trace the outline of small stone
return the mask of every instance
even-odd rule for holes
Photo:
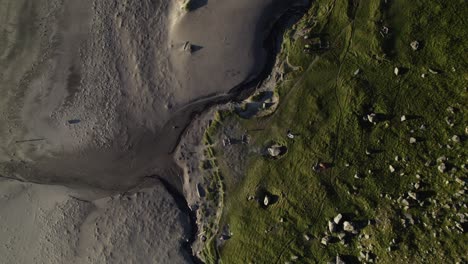
[[[184,43],[183,50],[189,53],[192,53],[193,52],[193,48],[192,44],[188,41],[187,41]]]
[[[396,67],[395,66],[394,71],[395,76],[398,76],[399,74],[399,69],[400,68]]]
[[[410,144],[413,144],[417,142],[416,138],[412,137],[411,136],[409,140]]]
[[[324,236],[321,240],[321,244],[326,245],[324,246],[328,245],[328,244],[330,241],[330,237],[328,236]]]
[[[269,205],[269,201],[270,201],[268,196],[267,194],[264,198],[264,201],[263,202],[265,206],[268,206]]]
[[[399,161],[400,157],[398,155],[396,156],[395,157],[395,161]]]
[[[454,142],[455,143],[459,143],[460,141],[460,137],[457,135],[453,135],[451,139],[453,143]]]
[[[291,257],[291,261],[292,259],[293,261],[298,259],[299,257],[295,255],[292,255]]]
[[[438,162],[436,163],[441,163],[447,161],[447,157],[445,156],[441,156],[439,157],[438,157],[436,161]]]
[[[416,41],[412,41],[410,44],[411,47],[413,51],[417,51],[419,49],[419,45],[420,45],[418,41],[414,40]]]
[[[371,113],[367,115],[367,118],[370,123],[376,123],[376,115],[375,113]]]
[[[391,165],[389,165],[389,169],[391,173],[395,172],[395,168]]]
[[[346,233],[342,232],[340,232],[337,237],[341,240],[342,240],[346,237]]]
[[[413,199],[416,200],[417,200],[417,194],[414,192],[408,192],[408,196]]]
[[[429,68],[428,71],[432,74],[437,75],[439,72],[437,70]]]
[[[425,78],[425,74],[423,74],[425,73],[421,74],[421,78],[425,79],[423,78]]]
[[[444,173],[446,171],[446,167],[445,163],[442,162],[438,167],[439,172]]]
[[[353,74],[355,76],[356,76],[360,73],[360,69],[356,69]]]
[[[405,206],[409,206],[409,202],[405,199],[402,199],[401,202],[402,205]]]
[[[343,224],[343,230],[347,232],[351,232],[355,231],[355,229],[354,224],[348,221],[345,221]]]
[[[337,255],[335,260],[335,264],[347,264],[339,257],[341,256]]]
[[[339,225],[341,221],[343,217],[343,216],[342,214],[339,214],[335,216],[333,220],[334,223],[338,225],[338,223]]]
[[[400,119],[401,122],[403,122],[407,120],[406,116],[404,115],[402,115]]]
[[[306,234],[303,235],[303,236],[306,241],[310,241],[310,237]]]

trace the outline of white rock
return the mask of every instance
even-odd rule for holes
[[[342,220],[343,216],[342,214],[338,214],[338,215],[334,217],[333,222],[336,224],[340,224],[341,220]]]
[[[391,173],[395,172],[395,168],[391,165],[389,165],[389,169]]]
[[[349,232],[353,232],[355,229],[354,225],[350,222],[349,221],[345,221],[343,224],[343,230]]]
[[[411,136],[409,140],[410,144],[413,144],[417,142],[416,138],[412,137]]]
[[[415,40],[414,42],[413,40],[410,44],[411,47],[413,51],[417,51],[419,48],[419,42]]]
[[[405,115],[402,115],[400,119],[402,123],[403,122],[407,120]]]
[[[394,69],[394,73],[397,77],[399,74],[399,69],[400,68],[396,67]]]
[[[439,172],[444,173],[446,169],[446,167],[445,163],[442,162],[438,167]]]

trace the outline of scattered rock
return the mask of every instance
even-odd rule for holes
[[[420,45],[418,41],[414,40],[416,41],[412,41],[410,44],[411,47],[413,51],[417,51],[418,50]]]
[[[330,241],[330,237],[328,236],[324,236],[321,240],[321,244],[326,245],[324,246],[328,245],[328,244]]]
[[[346,237],[346,233],[342,232],[341,231],[338,235],[338,239],[341,240],[342,240]]]
[[[282,156],[287,152],[287,148],[278,144],[274,144],[267,148],[267,153],[270,157],[274,158],[278,158]]]
[[[377,121],[376,115],[375,113],[371,113],[367,115],[367,118],[369,122],[375,124]]]
[[[395,172],[395,168],[391,165],[389,165],[389,169],[391,173]]]
[[[446,167],[445,163],[441,162],[443,163],[439,164],[438,168],[439,172],[444,173],[445,172],[447,167]]]
[[[413,137],[410,137],[409,141],[411,145],[412,144],[413,144],[417,142],[417,139]]]
[[[334,223],[338,225],[338,223],[339,225],[343,217],[344,216],[340,213],[341,214],[336,215],[333,220]]]
[[[346,262],[341,259],[339,255],[337,255],[335,260],[335,264],[346,264]]]
[[[451,139],[453,143],[454,142],[455,143],[459,143],[460,141],[460,137],[457,135],[453,135]]]
[[[348,221],[344,221],[343,226],[343,230],[347,232],[353,232],[355,231],[355,227],[353,223]]]
[[[408,196],[413,199],[415,200],[419,200],[417,198],[417,194],[414,192],[408,192]]]
[[[269,148],[268,149],[268,154],[273,157],[276,157],[280,155],[281,153],[281,151],[279,147],[273,146]]]
[[[447,160],[446,156],[439,156],[441,157],[437,158],[437,163],[441,163],[447,161]]]
[[[402,115],[400,119],[402,123],[403,122],[407,120],[407,119],[405,115]]]
[[[439,74],[439,71],[434,69],[429,68],[428,71],[432,74],[437,75],[435,74]]]
[[[405,206],[409,206],[409,204],[408,200],[404,199],[402,199],[401,202],[402,205]]]
[[[448,112],[451,114],[455,114],[455,110],[452,106],[448,106],[450,107],[447,107],[446,111],[447,109],[447,113]]]
[[[395,76],[398,76],[399,74],[399,69],[400,68],[396,67],[395,66],[394,71]]]
[[[265,206],[268,206],[270,201],[270,199],[268,195],[265,195],[263,203]]]

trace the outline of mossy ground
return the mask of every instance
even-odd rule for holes
[[[224,118],[223,123],[237,124],[247,130],[251,138],[249,148],[258,149],[271,140],[287,143],[288,153],[282,159],[274,160],[265,158],[253,150],[248,155],[249,164],[242,181],[229,181],[229,168],[223,165],[223,150],[219,143],[216,154],[225,182],[225,203],[222,224],[228,224],[233,235],[219,250],[222,263],[325,263],[338,254],[355,261],[361,251],[367,250],[376,255],[378,263],[445,263],[466,262],[467,243],[466,226],[460,216],[467,213],[463,182],[466,182],[466,133],[467,119],[466,111],[468,75],[466,58],[468,30],[466,0],[410,1],[401,0],[387,1],[333,1],[317,0],[295,30],[310,29],[310,35],[318,35],[329,44],[329,49],[309,52],[303,50],[306,40],[292,37],[293,30],[286,34],[281,58],[302,70],[287,73],[285,81],[278,85],[280,104],[276,112],[268,117],[246,120],[231,115]],[[333,243],[325,247],[319,242],[327,228],[327,222],[338,213],[349,213],[356,220],[375,220],[375,224],[368,226],[360,231],[369,238],[353,238],[349,244]],[[264,209],[256,202],[246,198],[257,193],[260,188],[279,196],[278,202]],[[422,197],[418,202],[412,201],[407,210],[401,204],[401,199],[407,196],[408,191],[413,191]],[[436,159],[442,156],[447,158],[447,173],[438,172]],[[312,171],[312,166],[318,161],[330,163],[333,167],[319,172]],[[370,112],[378,114],[381,120],[374,125],[362,119]],[[409,44],[416,39],[420,42],[420,49],[414,52]],[[409,213],[414,220],[413,224],[401,223]],[[296,135],[294,139],[287,139],[286,134],[289,129]],[[390,29],[388,35],[379,33],[384,25]],[[462,141],[457,143],[450,140],[453,135],[458,135]],[[395,66],[404,71],[398,77],[394,73]],[[430,74],[429,69],[437,70],[440,74]],[[410,137],[417,139],[416,143],[410,144]],[[409,120],[400,122],[402,114]],[[390,172],[389,165],[395,167],[395,172]],[[447,107],[454,107],[454,112],[447,111]],[[292,261],[291,256],[298,256],[298,260]],[[307,242],[303,235],[313,238]],[[416,190],[414,183],[421,185]]]

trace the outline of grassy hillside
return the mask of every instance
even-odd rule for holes
[[[352,263],[371,261],[382,263],[467,263],[466,206],[466,139],[468,131],[467,100],[467,2],[462,0],[407,1],[403,0],[383,1],[345,1],[317,0],[301,22],[286,34],[281,59],[287,61],[295,70],[287,73],[284,81],[278,84],[279,106],[275,113],[266,117],[247,120],[234,115],[226,115],[211,137],[220,139],[213,149],[225,181],[224,208],[221,226],[228,226],[232,236],[217,249],[222,263],[325,263],[337,257]],[[249,144],[236,150],[236,146],[223,147],[220,141],[232,130],[246,131],[250,138]],[[339,213],[357,227],[355,233],[338,231],[330,233],[327,223]],[[289,148],[281,159],[269,159],[260,153],[272,139]],[[235,168],[231,147],[246,159],[242,168]],[[265,193],[276,202],[263,207]],[[313,170],[316,163],[323,163],[325,168]],[[287,137],[288,130],[294,134],[293,140]],[[324,237],[328,237],[327,245],[322,244]]]

